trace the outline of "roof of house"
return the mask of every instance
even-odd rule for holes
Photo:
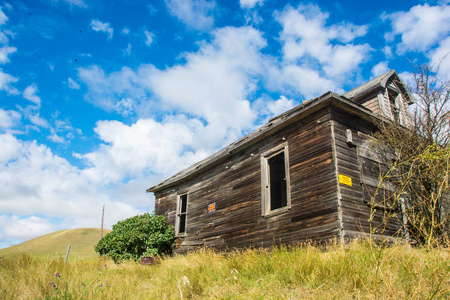
[[[279,130],[291,124],[297,120],[318,110],[333,100],[339,102],[347,106],[351,106],[354,110],[364,112],[367,116],[376,117],[368,109],[360,105],[331,92],[328,92],[320,97],[306,102],[276,117],[269,120],[269,122],[258,129],[210,156],[167,179],[148,189],[147,192],[156,192],[169,187],[180,181],[196,176],[201,172],[210,167],[219,163],[231,155],[240,151],[244,148],[258,141],[271,133]]]
[[[368,121],[372,121],[379,118],[367,108],[355,101],[359,99],[387,85],[390,78],[398,79],[402,87],[405,88],[394,69],[346,93],[341,96],[332,92],[328,92],[317,98],[305,101],[300,105],[293,108],[269,120],[268,123],[258,129],[210,156],[167,179],[148,189],[147,192],[156,192],[171,187],[180,182],[196,176],[207,169],[218,164],[226,159],[230,156],[253,144],[274,132],[291,124],[304,117],[313,113],[331,103],[355,114]]]
[[[398,75],[395,70],[391,70],[347,92],[342,95],[354,101],[357,101],[363,98],[367,95],[371,94],[380,90],[384,90],[391,82],[395,82],[396,86],[400,89],[402,93],[406,98],[409,104],[413,103],[413,98],[409,93],[407,88]]]

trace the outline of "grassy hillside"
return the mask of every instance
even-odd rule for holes
[[[69,260],[81,260],[97,256],[94,250],[94,247],[100,239],[100,228],[81,228],[79,229],[70,229],[57,231],[8,248],[0,249],[0,256],[4,257],[12,254],[21,253],[26,253],[35,256],[65,257],[68,245],[71,245]],[[104,234],[108,233],[110,230],[104,230]]]
[[[343,247],[337,244],[331,244],[326,249],[305,245],[299,247],[277,248],[272,251],[252,249],[225,255],[209,249],[204,249],[184,255],[163,258],[159,264],[152,266],[143,266],[137,263],[129,262],[117,265],[108,260],[95,259],[80,261],[70,261],[65,264],[63,259],[52,259],[22,255],[6,257],[0,261],[0,299],[7,299],[252,299],[428,299],[450,299],[450,258],[448,249],[430,249],[414,248],[407,245],[394,245],[385,249],[369,243],[355,242]]]

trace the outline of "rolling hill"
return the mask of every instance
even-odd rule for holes
[[[71,244],[69,260],[82,260],[97,257],[94,247],[100,239],[100,228],[80,228],[78,229],[70,229],[62,230],[47,234],[8,248],[0,249],[0,256],[5,256],[13,254],[24,253],[35,256],[65,257],[68,245]],[[111,231],[104,229],[104,230],[104,235]]]

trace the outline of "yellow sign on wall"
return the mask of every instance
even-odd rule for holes
[[[339,174],[339,183],[346,184],[344,185],[352,186],[352,179],[350,177],[343,175]]]

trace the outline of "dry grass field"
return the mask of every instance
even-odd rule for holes
[[[219,253],[210,249],[203,249],[184,256],[163,257],[159,264],[152,266],[143,266],[133,261],[117,265],[108,260],[100,260],[96,258],[80,260],[69,260],[66,264],[62,258],[24,254],[6,255],[0,262],[0,299],[7,299],[446,299],[450,298],[450,258],[448,249],[422,249],[400,244],[382,248],[368,242],[355,241],[343,247],[335,242],[320,248],[308,244],[291,247],[282,247],[271,250],[249,249],[239,252]]]

